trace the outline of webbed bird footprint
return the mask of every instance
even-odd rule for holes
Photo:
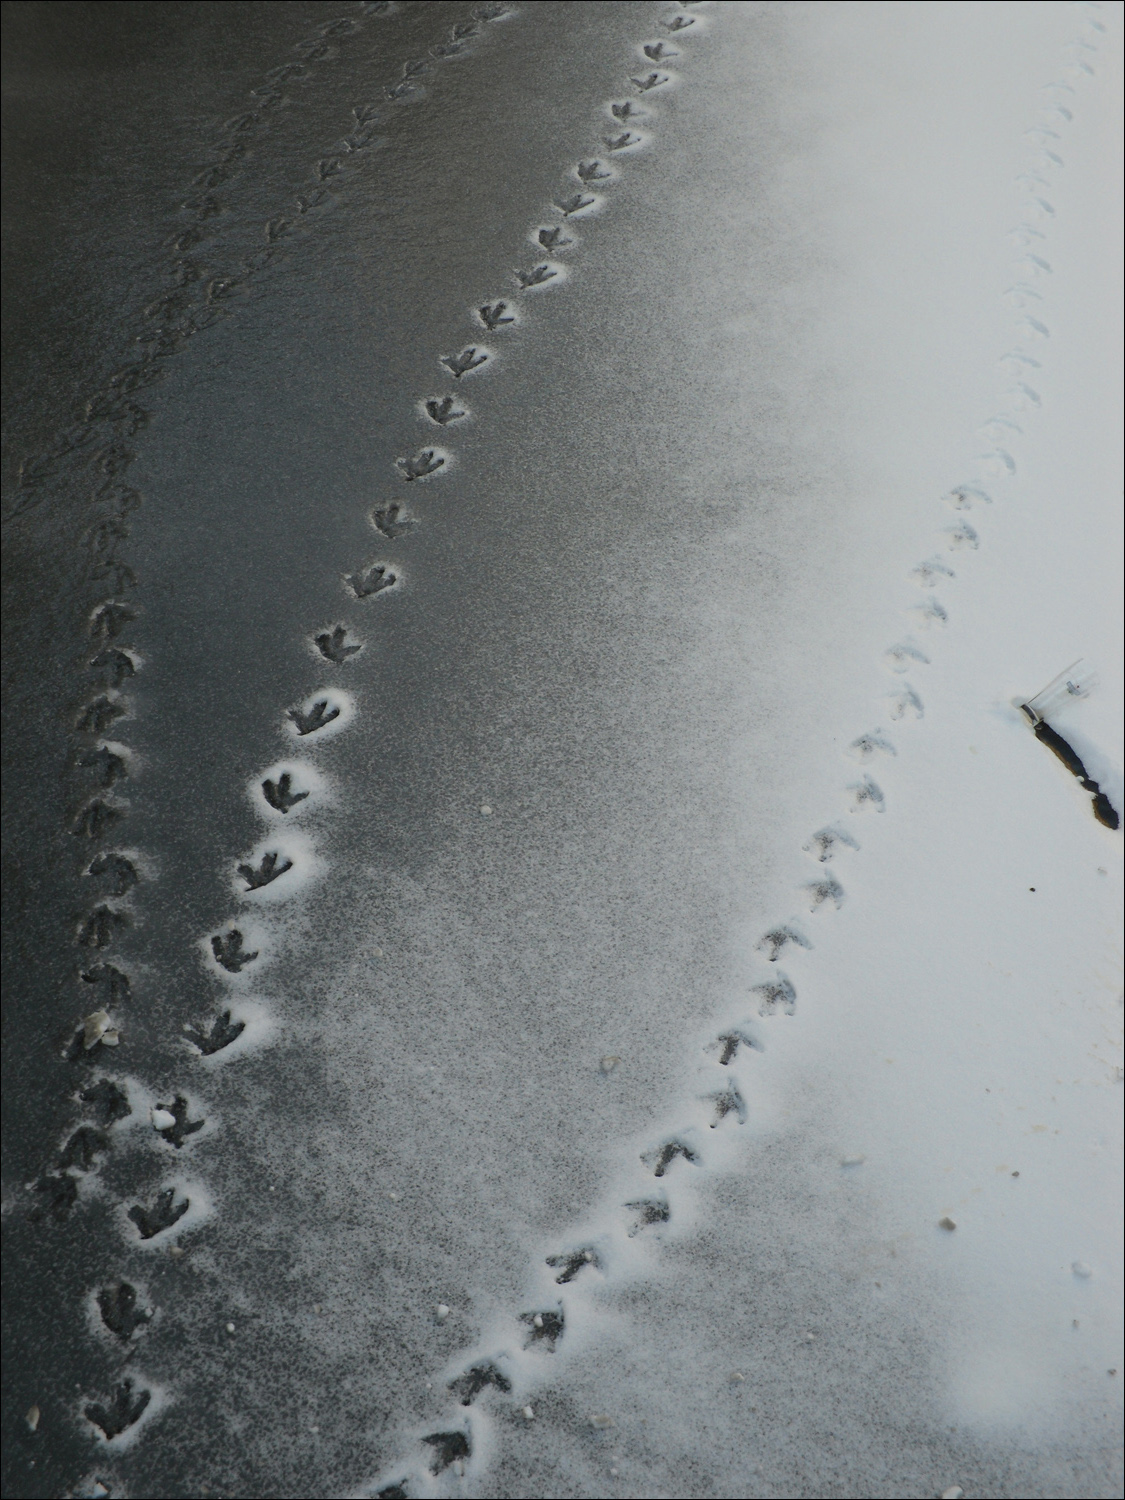
[[[680,55],[661,41],[654,44],[645,44],[642,50],[644,54],[650,61],[659,62],[668,57],[673,57]]]
[[[951,528],[945,533],[949,539],[948,543],[950,550],[959,550],[964,549],[975,550],[979,549],[979,537],[974,528],[965,521],[961,521],[957,526]]]
[[[421,1440],[433,1450],[429,1470],[436,1476],[453,1466],[462,1466],[467,1459],[471,1457],[472,1449],[467,1435],[463,1431],[454,1430],[434,1433],[426,1435]]]
[[[460,379],[467,373],[479,368],[489,360],[489,354],[475,346],[468,346],[455,355],[441,357],[440,363],[447,368],[454,378]]]
[[[230,973],[238,974],[246,965],[259,958],[258,950],[247,952],[244,947],[243,933],[235,927],[222,934],[211,936],[210,945],[216,962]]]
[[[208,1029],[189,1026],[185,1028],[185,1035],[203,1056],[210,1056],[225,1048],[235,1041],[245,1031],[245,1022],[232,1020],[229,1008],[213,1021]]]
[[[98,783],[105,788],[110,788],[120,779],[128,775],[127,760],[123,755],[103,744],[93,749],[80,752],[77,757],[77,764],[84,769],[91,769],[98,771]]]
[[[786,975],[779,971],[774,979],[751,987],[751,993],[759,996],[759,1015],[764,1016],[772,1016],[780,1009],[784,1014],[793,1015],[795,1011],[797,994],[793,985]]]
[[[674,33],[681,31],[695,24],[695,17],[687,16],[681,14],[677,14],[668,19],[664,19],[661,23],[670,31]]]
[[[292,792],[292,777],[290,772],[283,772],[276,781],[266,778],[261,784],[262,793],[267,803],[277,811],[286,814],[297,804],[310,796],[308,791]]]
[[[920,627],[926,629],[936,625],[944,625],[948,623],[948,614],[945,608],[935,598],[931,597],[922,604],[913,606],[910,611],[916,618]]]
[[[867,775],[861,781],[852,785],[848,788],[853,798],[853,810],[873,809],[881,814],[885,809],[885,796],[876,783]],[[843,842],[847,835],[837,834]],[[853,847],[859,847],[852,840]]]
[[[543,248],[553,251],[559,250],[574,243],[573,239],[565,235],[561,228],[557,227],[541,227],[536,234],[537,241]]]
[[[90,1106],[95,1115],[103,1125],[108,1126],[131,1115],[132,1111],[127,1094],[117,1083],[107,1078],[101,1078],[97,1082],[78,1093],[78,1099],[83,1103]]]
[[[728,1115],[735,1114],[739,1123],[744,1124],[747,1117],[747,1109],[743,1095],[734,1083],[730,1082],[725,1089],[708,1096],[715,1104],[715,1117],[710,1128],[715,1129]]]
[[[396,502],[371,512],[370,520],[375,529],[390,540],[399,540],[419,525],[417,520],[408,516],[403,507]]]
[[[293,862],[276,852],[272,851],[262,855],[258,865],[240,864],[237,867],[238,872],[246,882],[246,889],[250,891],[259,889],[268,885],[293,868]]]
[[[95,907],[81,922],[77,932],[77,941],[80,945],[100,950],[110,946],[117,931],[130,925],[130,920],[127,914],[116,910],[104,904]]]
[[[516,322],[515,315],[509,312],[509,304],[501,300],[493,304],[486,304],[478,307],[478,315],[483,325],[492,332],[500,327]],[[450,404],[450,398],[446,397],[445,402]]]
[[[584,1247],[573,1251],[547,1257],[545,1262],[550,1268],[559,1270],[560,1274],[555,1277],[556,1283],[561,1285],[571,1283],[582,1270],[588,1267],[600,1268],[600,1260],[592,1247]]]
[[[529,1330],[526,1347],[542,1344],[552,1353],[565,1330],[565,1315],[561,1307],[558,1308],[521,1314],[519,1319]]]
[[[84,1414],[91,1423],[100,1430],[107,1441],[112,1441],[138,1422],[150,1403],[152,1395],[151,1391],[144,1389],[136,1390],[133,1377],[125,1377],[114,1389],[113,1395],[108,1402],[91,1402],[84,1407]]]
[[[955,572],[941,558],[931,558],[919,564],[911,570],[910,576],[916,580],[920,586],[931,587],[946,578],[951,579],[955,578]]]
[[[101,837],[125,816],[124,810],[97,798],[80,810],[71,829],[72,835],[96,839]]]
[[[108,1006],[113,1007],[128,1001],[131,996],[131,982],[128,975],[112,964],[99,963],[80,973],[81,981],[101,989],[104,1003]]]
[[[916,691],[909,684],[904,684],[900,690],[888,696],[889,708],[891,717],[896,720],[904,718],[908,713],[920,720],[924,715],[924,708],[922,700]]]
[[[893,744],[876,730],[858,737],[847,749],[852,758],[864,762],[869,761],[878,753],[896,756],[897,752]]]
[[[115,689],[120,688],[123,682],[136,674],[137,663],[134,657],[128,652],[119,648],[111,648],[102,652],[89,662],[92,671],[98,674],[106,685]]]
[[[522,288],[526,290],[544,284],[558,275],[558,271],[551,268],[548,263],[542,263],[529,270],[517,270],[513,273]]]
[[[632,77],[630,81],[642,92],[647,92],[657,88],[669,82],[669,75],[652,72],[642,78]]]
[[[590,161],[580,161],[575,168],[575,172],[580,181],[584,183],[595,181],[609,180],[613,174],[605,168],[604,164],[597,160]]]
[[[75,729],[82,733],[102,733],[117,719],[128,713],[123,704],[103,694],[84,706],[79,712],[75,721]]]
[[[412,456],[396,459],[396,465],[405,481],[412,481],[432,475],[445,465],[447,459],[432,449],[424,449]]]
[[[452,398],[447,396],[442,398],[430,398],[425,401],[424,408],[429,418],[439,426],[445,426],[466,416],[468,410],[456,406]],[[482,307],[481,312],[483,318],[485,311]]]
[[[80,1126],[71,1136],[59,1156],[57,1166],[59,1170],[75,1169],[86,1174],[95,1166],[98,1156],[109,1151],[109,1141],[102,1131],[88,1125]]]
[[[859,846],[855,839],[845,830],[832,827],[826,827],[817,831],[803,847],[805,851],[809,853],[820,862],[824,863],[835,857],[838,844],[858,851]]]
[[[151,1207],[139,1203],[128,1210],[128,1217],[136,1226],[142,1240],[149,1240],[175,1224],[189,1211],[190,1200],[185,1198],[177,1203],[175,1187],[169,1187],[158,1194]]]
[[[335,664],[342,664],[363,649],[362,644],[347,642],[347,629],[341,625],[336,625],[332,631],[318,634],[315,638],[315,642],[323,657]]]
[[[647,113],[632,100],[613,102],[609,106],[612,116],[621,121],[642,116]]]
[[[390,571],[388,565],[376,563],[347,576],[345,580],[358,600],[370,597],[391,588],[396,584],[398,575]]]
[[[653,1166],[653,1175],[659,1178],[664,1176],[674,1161],[681,1157],[690,1164],[698,1164],[698,1155],[692,1148],[682,1141],[674,1139],[664,1143],[654,1151],[643,1154],[641,1160]]]
[[[553,205],[566,217],[573,216],[596,203],[597,199],[592,195],[577,193],[567,197],[553,199]]]
[[[640,144],[642,137],[626,130],[617,136],[605,138],[605,145],[609,152],[619,152]]]
[[[734,1028],[722,1034],[708,1047],[707,1051],[718,1050],[720,1055],[718,1059],[720,1066],[728,1066],[736,1057],[741,1046],[745,1046],[760,1051],[764,1050],[760,1041],[750,1033],[740,1029]]]
[[[152,1309],[138,1308],[136,1290],[129,1282],[122,1282],[101,1288],[97,1294],[97,1305],[105,1326],[121,1340],[128,1341],[137,1330],[149,1322],[153,1315]]]
[[[628,1232],[630,1238],[634,1237],[645,1228],[670,1221],[670,1207],[666,1200],[658,1199],[643,1199],[628,1202],[624,1206],[635,1213],[636,1219],[633,1226]]]
[[[813,947],[808,938],[792,925],[779,925],[766,933],[755,946],[757,950],[765,953],[770,962],[775,962],[782,951],[789,944],[808,950]]]
[[[804,887],[809,900],[811,911],[815,911],[827,902],[831,902],[835,908],[839,909],[843,902],[845,894],[841,885],[832,877],[828,876],[819,881],[809,884]]]
[[[488,1361],[473,1366],[450,1382],[448,1386],[463,1406],[469,1406],[477,1395],[491,1385],[506,1395],[512,1391],[512,1383],[494,1362]]]
[[[891,670],[897,673],[903,673],[910,669],[911,664],[929,664],[930,659],[917,647],[909,643],[901,643],[885,650],[884,657]]]
[[[154,1111],[154,1124],[159,1135],[177,1149],[181,1149],[187,1137],[202,1130],[206,1121],[202,1119],[192,1121],[188,1119],[189,1109],[187,1100],[177,1093],[172,1104],[158,1104],[157,1109],[161,1115],[171,1116],[172,1124],[158,1123]]]
[[[340,717],[342,710],[338,705],[330,705],[326,697],[317,698],[309,708],[295,707],[287,711],[287,716],[293,724],[298,735],[304,737],[319,731]]]

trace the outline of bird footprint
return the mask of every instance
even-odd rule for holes
[[[293,867],[293,862],[276,852],[272,851],[263,854],[257,867],[247,864],[237,865],[238,872],[246,882],[247,891],[259,889],[271,883]]]
[[[597,160],[579,162],[575,170],[577,176],[582,183],[597,181],[609,180],[613,174],[605,168],[604,164]]]
[[[672,1140],[665,1143],[654,1152],[643,1155],[642,1160],[653,1165],[654,1176],[659,1178],[664,1176],[669,1168],[676,1159],[681,1157],[691,1164],[698,1164],[698,1155],[694,1150],[683,1142],[678,1140]]]
[[[526,290],[544,284],[558,275],[558,271],[551,268],[548,263],[542,263],[529,270],[516,270],[514,274],[522,288]]]
[[[954,571],[941,558],[931,558],[919,564],[911,571],[910,576],[916,580],[920,586],[931,587],[938,583],[945,578],[952,579],[956,576]]]
[[[422,449],[414,456],[396,459],[396,466],[405,480],[412,481],[426,477],[438,471],[446,463],[446,459],[433,449]]]
[[[332,631],[318,634],[315,638],[315,642],[323,657],[335,664],[342,664],[363,649],[362,644],[347,643],[347,629],[341,625],[336,625]]]
[[[129,1209],[128,1217],[136,1226],[142,1240],[149,1240],[175,1224],[188,1212],[190,1201],[187,1197],[176,1203],[176,1188],[170,1187],[158,1194],[151,1207],[138,1204]]]
[[[176,1095],[171,1105],[160,1104],[154,1112],[154,1123],[158,1134],[168,1141],[177,1149],[182,1148],[186,1137],[203,1129],[205,1122],[202,1118],[191,1122],[188,1118],[189,1110],[187,1100],[181,1095]],[[161,1116],[171,1116],[172,1123],[168,1124],[162,1118],[158,1124],[157,1113]]]
[[[138,1309],[136,1289],[129,1283],[124,1281],[115,1285],[104,1287],[97,1293],[97,1305],[105,1326],[119,1338],[127,1342],[136,1331],[150,1321],[153,1315],[152,1309]]]
[[[108,1403],[92,1402],[85,1406],[84,1413],[88,1420],[101,1431],[107,1441],[112,1441],[137,1423],[151,1402],[151,1391],[146,1389],[136,1390],[132,1377],[125,1377],[114,1389],[113,1395]]]
[[[316,733],[341,716],[341,708],[337,705],[329,706],[328,698],[318,698],[309,709],[299,707],[289,709],[287,715],[294,725],[299,736],[305,736]]]
[[[452,397],[447,396],[442,398],[430,398],[425,401],[424,406],[426,412],[430,419],[440,426],[445,426],[468,415],[465,409],[457,407]],[[482,308],[480,312],[483,320],[486,311],[493,310]],[[502,321],[514,321],[512,318]],[[500,308],[505,305],[499,304]]]
[[[902,673],[907,671],[912,663],[919,664],[929,664],[929,659],[921,650],[909,643],[902,643],[887,649],[883,656],[893,672]]]
[[[588,1266],[600,1269],[600,1261],[595,1251],[588,1246],[577,1250],[547,1257],[546,1263],[550,1268],[558,1270],[560,1274],[555,1279],[557,1284],[563,1285],[574,1281],[580,1272]]]
[[[728,1066],[737,1055],[740,1046],[746,1046],[759,1051],[763,1050],[762,1045],[754,1036],[743,1030],[733,1029],[720,1035],[708,1050],[718,1050],[720,1054],[718,1061],[721,1066]]]
[[[455,378],[460,379],[466,374],[482,366],[490,357],[487,351],[481,350],[474,346],[468,346],[455,355],[441,357],[440,363],[446,367]]]
[[[232,1021],[230,1010],[226,1010],[212,1022],[210,1028],[206,1030],[202,1027],[186,1027],[185,1035],[203,1056],[211,1056],[234,1042],[245,1031],[245,1021]]]
[[[632,77],[630,81],[642,92],[647,92],[660,87],[669,82],[669,76],[656,72],[652,72],[642,78]]]
[[[914,718],[921,719],[924,715],[924,708],[922,700],[916,691],[908,684],[904,684],[900,690],[889,697],[890,713],[892,718],[896,720],[903,719],[909,712]]]
[[[431,1474],[437,1475],[454,1466],[460,1467],[471,1456],[472,1450],[468,1437],[464,1432],[455,1430],[434,1433],[424,1436],[422,1441],[433,1450],[430,1465]]]
[[[773,1015],[780,1009],[784,1014],[794,1015],[796,1005],[796,990],[786,975],[779,970],[775,979],[751,987],[751,992],[759,997],[759,1014],[764,1017]]]
[[[566,197],[553,199],[553,205],[566,217],[573,216],[592,206],[598,200],[590,194],[577,193]]]
[[[394,503],[371,513],[371,521],[376,530],[391,540],[397,540],[405,536],[420,524],[417,520],[408,516],[401,505]]]
[[[129,917],[126,913],[115,910],[104,903],[93,909],[80,923],[77,934],[77,940],[80,945],[100,950],[109,946],[118,930],[130,925]]]
[[[832,859],[837,851],[838,844],[858,851],[858,843],[850,834],[839,828],[825,827],[813,834],[804,849],[820,862],[826,862]]]
[[[528,1327],[529,1332],[526,1346],[530,1347],[537,1344],[544,1344],[549,1352],[553,1352],[565,1329],[565,1314],[560,1306],[556,1309],[520,1314],[520,1322]]]
[[[827,876],[821,880],[810,884],[804,887],[810,901],[810,910],[815,911],[827,902],[831,901],[835,908],[839,909],[844,899],[844,892],[842,886],[832,876]]]
[[[647,44],[642,48],[644,54],[650,61],[659,62],[668,57],[674,57],[679,54],[662,42]]]
[[[216,962],[230,973],[238,973],[248,964],[259,957],[258,951],[248,952],[244,949],[243,933],[235,927],[221,935],[215,935],[210,938],[211,948]]]
[[[756,945],[757,950],[765,953],[770,962],[775,962],[783,949],[789,944],[806,949],[811,949],[813,945],[798,929],[790,925],[783,925],[772,929],[763,936]]]
[[[512,1391],[512,1383],[494,1362],[488,1361],[471,1367],[461,1375],[450,1381],[448,1387],[457,1397],[461,1405],[466,1406],[470,1405],[477,1395],[492,1385],[506,1395]]]
[[[268,778],[261,783],[262,792],[267,803],[277,811],[286,814],[297,804],[309,796],[309,791],[292,792],[292,774],[284,771],[275,781]]]
[[[553,251],[559,250],[574,243],[573,239],[565,235],[561,228],[557,227],[541,227],[536,234],[537,241],[543,248]]]
[[[608,151],[615,153],[628,149],[641,143],[642,137],[632,132],[626,131],[614,136],[605,138],[605,144]]]
[[[397,581],[398,575],[390,571],[386,564],[371,564],[366,568],[346,577],[346,581],[357,598],[362,599],[371,597],[394,586]]]
[[[730,1082],[725,1089],[708,1096],[715,1103],[715,1117],[710,1128],[715,1129],[728,1115],[735,1114],[740,1124],[745,1123],[747,1112],[745,1101],[740,1091],[734,1083]]]
[[[658,1199],[643,1199],[629,1202],[623,1205],[637,1215],[633,1226],[628,1232],[630,1238],[634,1237],[644,1229],[653,1225],[668,1222],[671,1216],[670,1207],[666,1200]]]

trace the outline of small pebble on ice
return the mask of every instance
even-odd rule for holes
[[[235,1324],[232,1322],[228,1322],[225,1326],[228,1334],[233,1334],[235,1331]]]
[[[841,1158],[840,1165],[843,1167],[852,1167],[860,1165],[864,1163],[866,1159],[865,1154],[856,1154],[848,1155]]]
[[[492,806],[488,804],[482,804],[480,807],[480,813],[484,816],[491,816],[493,812]]]
[[[589,1421],[591,1426],[595,1428],[604,1430],[613,1426],[613,1420],[610,1416],[603,1414],[598,1414],[590,1417]]]
[[[37,1429],[40,1419],[40,1408],[36,1405],[32,1405],[26,1413],[25,1420],[30,1431],[34,1433]]]
[[[182,1257],[185,1253],[183,1247],[176,1245],[170,1247],[169,1253],[171,1257],[178,1259]]]
[[[1084,1262],[1076,1260],[1072,1264],[1071,1268],[1074,1275],[1085,1280],[1093,1275],[1092,1268]]]
[[[521,1410],[524,1417],[529,1421],[534,1419],[534,1412],[532,1407],[528,1405],[523,1407]]]
[[[950,1216],[943,1216],[938,1222],[938,1226],[947,1231],[951,1232],[955,1230],[957,1226],[955,1221]]]
[[[732,1384],[745,1383],[745,1376],[740,1372],[735,1371],[730,1377],[730,1381]]]
[[[444,1320],[449,1314],[451,1310],[448,1305],[442,1303],[437,1305],[436,1311],[436,1315],[439,1320]]]
[[[172,1129],[176,1123],[175,1116],[169,1111],[162,1108],[153,1108],[150,1113],[153,1126],[158,1132]]]

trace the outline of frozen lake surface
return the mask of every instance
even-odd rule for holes
[[[1120,814],[1120,6],[1008,3],[221,4],[9,6],[5,789],[6,1157],[6,1493],[13,1495],[1112,1496],[1121,1493],[1121,841],[1018,708],[1062,672],[1040,709]]]

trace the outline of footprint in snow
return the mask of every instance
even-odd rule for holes
[[[842,906],[845,895],[842,886],[832,876],[827,876],[818,881],[807,885],[804,888],[808,898],[810,911],[816,911],[830,901],[836,910]]]
[[[859,782],[852,785],[848,788],[853,797],[852,810],[872,810],[881,813],[885,810],[885,797],[878,785],[867,775]]]
[[[466,374],[478,369],[490,359],[488,351],[470,345],[455,355],[441,357],[440,362],[455,378],[460,379]]]
[[[375,529],[390,540],[398,540],[406,536],[418,526],[419,522],[407,514],[403,506],[397,503],[393,503],[388,506],[373,511],[370,516],[371,523]]]
[[[764,1017],[776,1014],[779,1009],[785,1014],[792,1016],[795,1012],[797,994],[795,988],[784,973],[779,971],[774,979],[751,987],[751,993],[759,996],[759,1014]]]
[[[565,1315],[560,1305],[558,1308],[521,1314],[519,1321],[527,1327],[528,1333],[525,1347],[544,1345],[548,1352],[553,1352],[565,1329]]]
[[[589,1266],[600,1270],[601,1263],[593,1247],[584,1247],[573,1251],[547,1257],[546,1263],[550,1268],[560,1271],[555,1278],[557,1284],[563,1285],[574,1281],[581,1271]]]
[[[334,664],[343,664],[363,649],[362,644],[348,642],[346,627],[337,624],[331,632],[323,632],[315,636],[315,643],[323,657]]]
[[[920,719],[924,716],[924,706],[919,694],[908,684],[904,684],[899,690],[888,696],[889,709],[892,719],[899,720],[909,716]]]
[[[929,664],[929,658],[917,647],[909,643],[901,643],[887,649],[884,653],[884,658],[891,670],[897,673],[903,673],[909,670],[912,664]]]
[[[775,962],[785,947],[790,944],[808,950],[813,946],[806,936],[793,925],[779,925],[766,933],[755,946],[757,950],[763,952],[770,962]]]
[[[855,839],[845,830],[834,827],[826,827],[817,831],[803,847],[805,851],[809,853],[820,862],[824,863],[834,858],[840,845],[858,851],[859,846]]]
[[[100,1432],[107,1441],[112,1441],[137,1423],[150,1404],[152,1393],[146,1389],[137,1389],[133,1377],[125,1377],[114,1389],[112,1397],[104,1402],[91,1402],[84,1407],[84,1415]]]
[[[880,753],[896,757],[897,752],[893,744],[882,735],[880,730],[876,730],[860,736],[849,745],[847,753],[854,759],[863,762],[868,762]]]
[[[449,1382],[448,1388],[457,1398],[461,1405],[468,1406],[472,1403],[476,1396],[489,1387],[494,1387],[504,1394],[509,1394],[512,1389],[512,1383],[494,1362],[488,1361],[472,1366],[461,1375]]]
[[[169,1187],[158,1194],[151,1206],[136,1204],[128,1210],[128,1217],[136,1226],[142,1240],[149,1240],[176,1224],[190,1209],[190,1199],[184,1198],[177,1203],[175,1187]]]
[[[211,1056],[233,1043],[245,1031],[245,1022],[231,1020],[231,1010],[227,1009],[211,1023],[209,1028],[189,1026],[185,1028],[185,1035],[203,1056]]]

